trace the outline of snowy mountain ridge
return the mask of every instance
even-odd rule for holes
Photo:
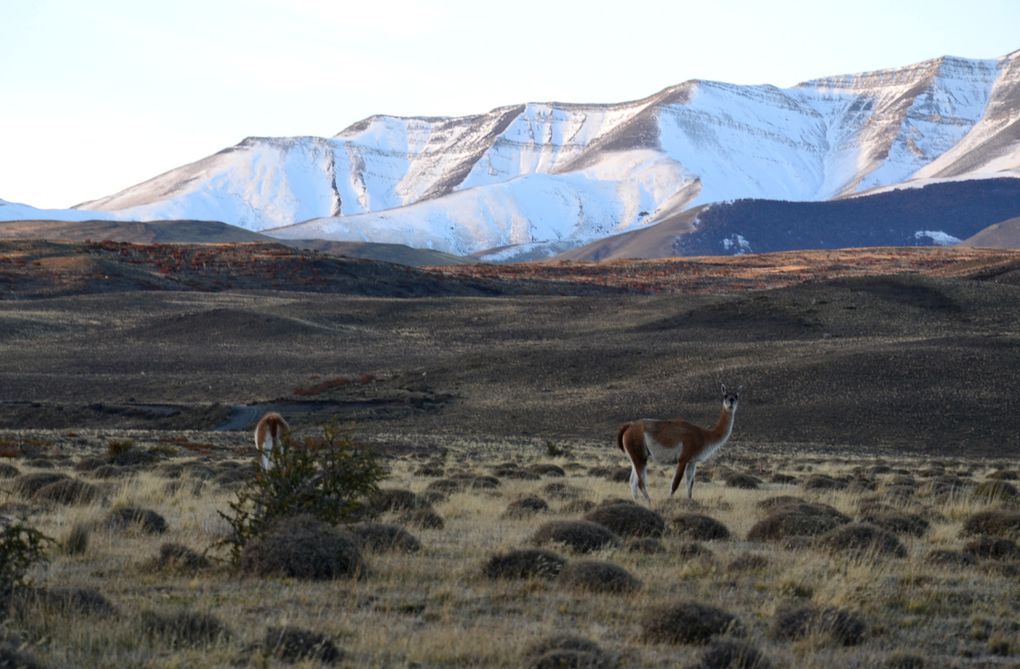
[[[1020,51],[991,61],[944,57],[900,68],[812,80],[787,89],[695,80],[673,86],[641,100],[614,104],[531,103],[497,108],[484,114],[456,118],[372,116],[331,137],[249,138],[235,146],[71,211],[93,218],[218,220],[282,238],[314,237],[339,240],[401,243],[461,254],[510,245],[550,243],[558,248],[642,227],[702,204],[745,198],[821,201],[903,184],[1020,175]]]

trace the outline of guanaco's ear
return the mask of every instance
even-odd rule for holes
[[[724,383],[719,384],[721,385],[722,394],[725,395],[726,393],[726,387]]]
[[[742,392],[743,386],[742,384],[738,386],[737,391],[736,391],[738,395]]]

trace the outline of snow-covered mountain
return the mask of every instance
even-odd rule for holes
[[[100,218],[101,219],[110,218],[109,213],[72,209],[39,209],[26,204],[9,202],[0,198],[0,221],[29,220],[81,221]]]
[[[990,61],[945,57],[902,68],[819,79],[785,89],[691,80],[638,101],[615,104],[534,103],[498,108],[486,114],[456,118],[370,117],[329,138],[254,138],[115,194],[79,206],[89,214],[134,219],[214,219],[281,237],[405,243],[459,254],[516,244],[554,243],[558,248],[642,227],[701,204],[745,198],[811,201],[832,199],[914,181],[1020,176],[1020,51]]]

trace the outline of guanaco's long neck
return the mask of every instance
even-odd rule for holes
[[[713,444],[727,441],[731,434],[733,429],[735,414],[735,409],[729,410],[723,407],[716,424],[708,432]]]

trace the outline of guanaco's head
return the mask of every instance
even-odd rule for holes
[[[721,384],[722,390],[722,401],[724,409],[731,412],[736,410],[739,400],[739,395],[742,389],[742,385],[735,390],[728,390],[725,384]]]

